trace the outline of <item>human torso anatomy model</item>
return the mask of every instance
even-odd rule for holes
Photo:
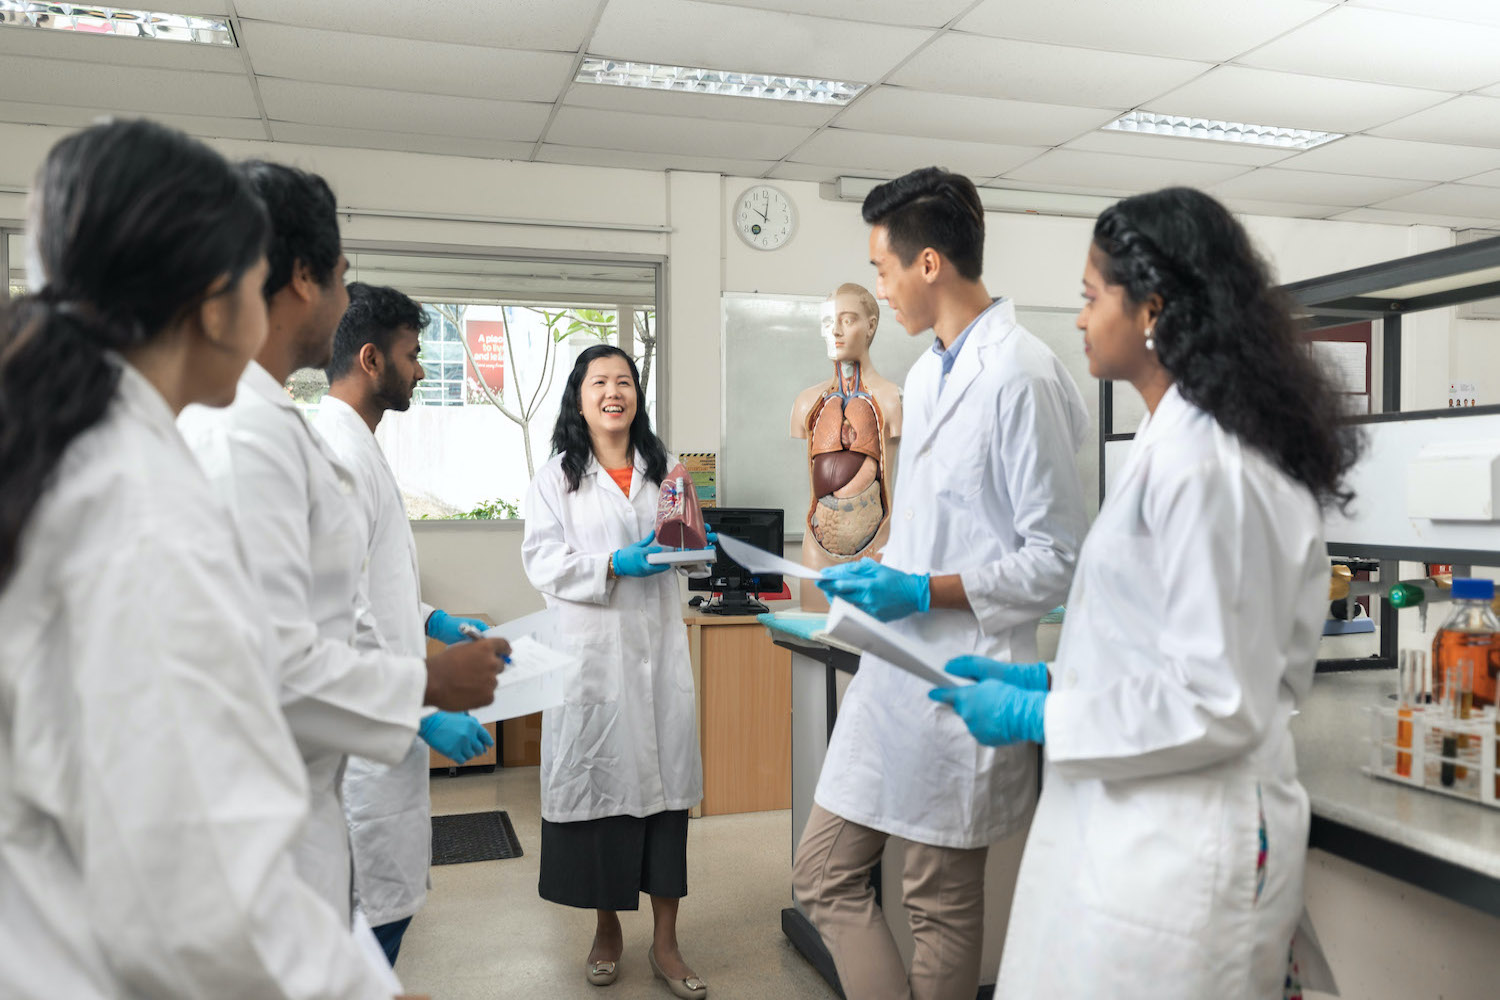
[[[833,368],[833,377],[798,394],[791,417],[791,436],[807,439],[811,493],[803,544],[803,562],[814,569],[876,555],[889,533],[892,442],[900,434],[901,406],[899,388],[873,371],[868,350],[878,322],[878,308],[871,294],[859,285],[844,285],[825,303],[822,326]],[[803,608],[826,608],[823,595],[812,586],[801,587]]]

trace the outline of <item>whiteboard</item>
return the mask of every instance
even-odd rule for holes
[[[800,537],[810,500],[805,440],[790,437],[790,414],[795,397],[806,388],[831,378],[832,370],[820,332],[821,297],[727,293],[722,298],[723,419],[718,491],[721,506],[783,508],[787,537]],[[1076,458],[1085,500],[1091,515],[1098,506],[1097,383],[1089,375],[1073,310],[1017,307],[1018,321],[1053,349],[1080,387],[1089,410],[1090,434]],[[871,363],[880,375],[900,385],[914,361],[934,343],[930,333],[910,337],[882,302],[880,323],[871,350]],[[899,440],[891,460],[899,477]]]

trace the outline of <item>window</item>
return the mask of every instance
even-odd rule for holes
[[[19,231],[0,228],[0,271],[6,275],[9,296],[13,297],[25,293],[27,289],[24,246],[22,235]]]
[[[662,262],[657,259],[622,261],[544,260],[474,255],[350,249],[348,280],[395,287],[421,302],[430,319],[421,339],[421,358],[426,374],[406,412],[386,414],[376,436],[391,465],[413,518],[515,517],[532,476],[551,456],[550,442],[563,386],[578,354],[597,343],[615,344],[631,353],[641,371],[644,405],[655,426],[659,357],[658,300]],[[302,372],[293,378],[292,392],[306,412],[314,411],[327,386],[320,372]]]

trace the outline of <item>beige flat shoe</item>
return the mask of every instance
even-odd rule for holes
[[[655,959],[654,948],[648,948],[648,961],[655,976],[663,980],[667,985],[672,994],[682,1000],[701,1000],[708,995],[708,986],[703,980],[695,975],[680,979],[674,979],[665,975]]]
[[[618,961],[595,961],[587,964],[587,978],[589,983],[595,986],[610,986],[618,979]]]

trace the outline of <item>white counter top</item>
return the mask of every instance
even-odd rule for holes
[[[1310,795],[1313,815],[1348,826],[1500,880],[1500,810],[1474,805],[1371,777],[1361,770],[1370,757],[1365,739],[1371,727],[1364,707],[1395,691],[1396,673],[1388,670],[1318,674],[1310,698],[1290,724],[1296,743],[1300,779]]]

